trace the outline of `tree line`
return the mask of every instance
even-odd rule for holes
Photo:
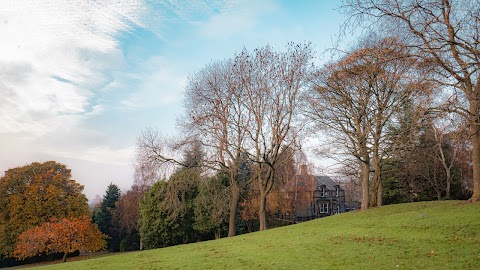
[[[347,0],[342,3],[341,10],[350,16],[343,29],[353,25],[365,27],[364,35],[337,59],[318,67],[313,62],[315,54],[310,43],[299,44],[289,43],[284,51],[275,51],[270,45],[250,51],[245,49],[228,59],[211,63],[192,75],[187,82],[184,99],[184,114],[178,121],[181,138],[166,138],[157,130],[147,129],[140,136],[137,143],[138,163],[148,167],[182,166],[175,153],[194,142],[202,145],[206,156],[203,165],[211,175],[223,171],[229,178],[229,236],[234,235],[240,195],[243,189],[255,187],[260,195],[257,213],[261,230],[267,229],[266,214],[268,196],[279,176],[277,172],[285,159],[280,158],[287,148],[293,153],[300,150],[305,138],[322,134],[329,148],[323,151],[342,165],[342,171],[355,180],[361,190],[361,208],[377,207],[385,203],[446,198],[469,198],[473,203],[480,199],[480,151],[479,112],[480,108],[479,15],[480,7],[476,1],[382,1]],[[239,181],[242,158],[251,163],[251,174],[245,185]]]
[[[93,208],[93,220],[98,226],[101,232],[108,235],[108,250],[113,251],[124,251],[155,248],[221,238],[229,235],[230,206],[232,197],[228,171],[211,171],[210,167],[202,165],[208,162],[200,140],[186,147],[178,163],[183,164],[177,166],[167,180],[159,180],[159,175],[150,168],[137,166],[135,179],[132,188],[122,194],[115,184],[109,185],[102,200]],[[285,220],[284,215],[311,203],[309,197],[305,196],[305,187],[298,187],[294,190],[288,176],[295,175],[298,167],[293,159],[281,162],[285,165],[278,169],[278,178],[267,199],[266,218],[272,226],[280,226],[293,223],[295,220]],[[240,162],[238,182],[240,189],[234,229],[235,235],[260,230],[258,211],[261,197],[258,187],[248,184],[254,175],[254,165],[244,156]],[[282,159],[293,155],[286,150],[282,155]],[[296,196],[285,197],[285,190],[288,190]]]

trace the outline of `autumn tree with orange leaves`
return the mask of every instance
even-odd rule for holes
[[[87,199],[82,192],[84,187],[71,178],[71,170],[64,165],[53,161],[49,161],[44,163],[34,163],[24,166],[11,169],[5,172],[4,176],[0,178],[0,259],[11,257],[16,244],[17,238],[22,232],[42,224],[49,221],[53,218],[77,217],[89,214],[88,208]]]
[[[51,222],[46,222],[39,226],[34,227],[25,231],[19,235],[13,256],[19,259],[23,259],[43,254],[64,253],[63,262],[66,262],[68,254],[78,251],[84,251],[93,252],[105,249],[107,236],[101,233],[97,226],[93,224],[90,218],[86,216],[83,216],[70,219],[66,218],[60,219],[52,218]]]

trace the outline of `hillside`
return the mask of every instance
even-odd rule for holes
[[[212,241],[146,251],[107,256],[75,262],[46,266],[37,269],[180,269],[480,269],[480,204],[469,204],[458,201],[442,201],[405,204],[388,206],[363,212],[353,212],[276,229]]]

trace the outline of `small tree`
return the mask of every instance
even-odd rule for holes
[[[51,222],[46,222],[39,226],[37,226],[23,232],[18,238],[14,253],[14,258],[23,259],[30,257],[37,256],[43,253],[49,254],[63,252],[63,262],[66,262],[68,254],[77,251],[87,251],[92,252],[101,250],[106,247],[105,235],[101,233],[96,225],[93,225],[90,218],[85,216],[70,219],[64,218],[60,220],[52,217]]]

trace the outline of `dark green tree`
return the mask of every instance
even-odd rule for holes
[[[229,191],[229,181],[228,176],[224,173],[220,173],[213,177],[207,177],[199,183],[199,190],[198,194],[194,200],[194,207],[195,221],[193,228],[201,233],[208,234],[213,234],[217,240],[228,232],[229,208],[229,204],[231,195]]]
[[[177,236],[175,234],[178,225],[169,217],[164,205],[162,202],[164,201],[168,182],[160,181],[154,184],[146,193],[140,205],[140,229],[141,241],[144,249],[150,249],[172,245],[176,243]]]
[[[186,148],[183,158],[182,164],[167,182],[160,181],[154,184],[150,190],[145,195],[140,204],[140,229],[141,241],[145,249],[149,249],[168,246],[201,240],[203,235],[194,229],[195,219],[195,200],[198,195],[199,184],[201,180],[201,174],[203,158],[203,151],[200,142],[195,141]]]
[[[120,198],[121,192],[118,186],[112,183],[108,187],[101,203],[100,208],[93,211],[93,217],[94,223],[98,224],[98,226],[101,232],[109,236],[108,243],[108,250],[113,251],[119,251],[120,240],[118,234],[117,224],[114,224],[113,220],[113,213],[116,207],[116,204]]]
[[[193,229],[194,219],[194,200],[197,196],[198,190],[199,172],[194,169],[182,169],[171,176],[168,182],[160,181],[154,184],[150,190],[145,195],[140,205],[140,231],[143,248],[148,249],[156,248],[191,242],[200,240],[197,232]]]

